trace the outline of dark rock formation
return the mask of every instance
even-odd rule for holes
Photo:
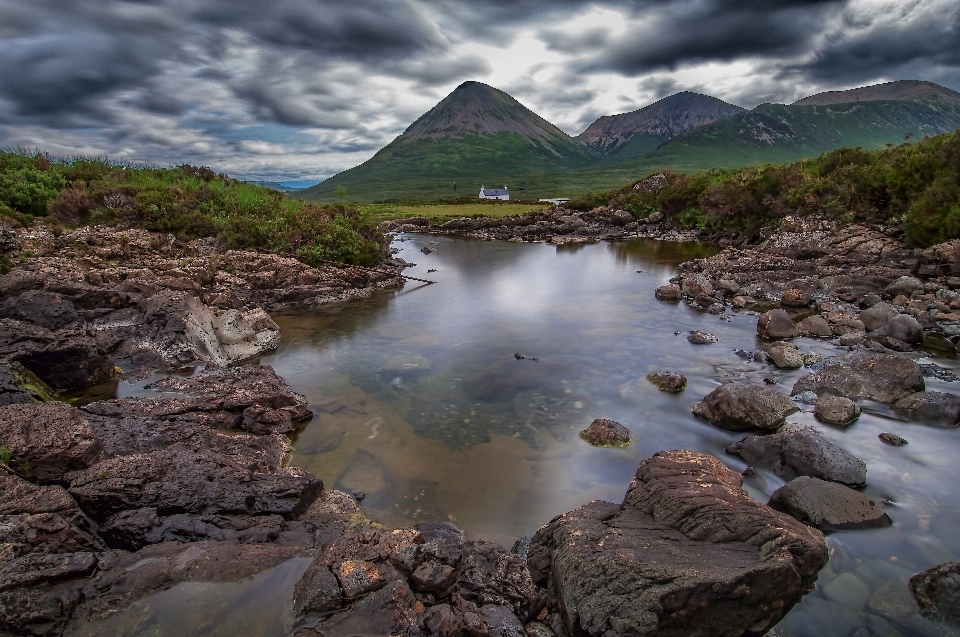
[[[569,635],[700,635],[708,625],[712,635],[735,636],[766,633],[814,584],[818,570],[827,562],[826,549],[820,533],[749,498],[741,489],[742,477],[707,455],[682,451],[660,452],[641,464],[621,506],[597,500],[556,518],[537,532],[531,544],[528,563],[535,582],[548,588]]]
[[[840,426],[848,426],[858,419],[861,413],[861,409],[857,403],[847,398],[838,396],[822,396],[816,401],[814,412],[817,418],[828,424]]]
[[[76,409],[62,402],[52,402],[47,404],[23,403],[0,407],[0,445],[5,446],[12,454],[11,466],[20,467],[20,471],[25,477],[43,482],[61,482],[67,472],[86,468],[101,458],[102,450],[89,423]]]
[[[727,447],[726,452],[740,456],[749,466],[766,467],[788,480],[801,476],[814,477],[855,487],[866,484],[866,465],[862,460],[828,441],[812,427],[789,424],[776,434],[748,437]]]
[[[631,439],[630,431],[620,423],[607,419],[595,419],[589,427],[579,433],[580,438],[594,446],[603,447],[614,447],[625,446],[629,444]]]
[[[833,358],[834,363],[828,367],[799,379],[795,384],[791,393],[796,395],[806,391],[812,391],[818,395],[829,394],[842,396],[853,399],[865,398],[883,403],[892,403],[913,393],[924,390],[924,382],[920,368],[915,362],[905,357],[893,354],[876,354],[868,352],[855,352]]]
[[[768,504],[775,509],[787,513],[801,521],[824,531],[834,531],[888,526],[892,523],[889,517],[877,503],[863,494],[843,485],[814,478],[800,476],[794,479],[773,493]]]
[[[779,428],[790,414],[795,413],[800,410],[789,398],[773,390],[743,383],[732,383],[718,387],[714,390],[692,409],[694,414],[721,428],[733,431],[740,431],[754,429],[773,431]]]
[[[799,330],[785,310],[781,309],[770,310],[759,316],[757,327],[757,332],[762,338],[769,339],[789,339],[796,338],[800,336]]]
[[[960,626],[960,563],[952,562],[939,565],[913,576],[910,580],[910,586],[920,608],[921,614],[931,619]]]
[[[904,396],[892,406],[893,412],[904,418],[939,427],[954,427],[960,424],[960,395],[941,392],[923,391]]]
[[[687,380],[685,376],[677,373],[666,371],[661,372],[652,372],[646,376],[646,379],[663,391],[674,393],[682,391],[687,385]]]

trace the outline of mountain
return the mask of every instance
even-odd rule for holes
[[[810,106],[815,105],[826,105],[866,101],[906,100],[913,99],[924,99],[928,101],[934,101],[941,99],[947,102],[960,103],[960,93],[931,82],[912,80],[904,80],[841,91],[832,91],[816,94],[797,101],[794,105]]]
[[[525,107],[507,93],[478,82],[465,82],[412,124],[398,137],[361,165],[338,174],[315,186],[303,190],[297,195],[310,200],[331,200],[335,195],[335,188],[342,186],[351,200],[358,196],[376,200],[463,195],[478,192],[482,184],[499,186],[507,182],[516,193],[518,174],[550,172],[588,165],[596,160],[593,153],[563,131]]]
[[[710,96],[685,91],[664,98],[638,110],[621,114],[600,117],[576,138],[600,156],[612,156],[621,161],[645,155],[670,139],[684,132],[739,113],[746,110]]]

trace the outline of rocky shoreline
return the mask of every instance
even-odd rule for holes
[[[276,346],[280,331],[265,311],[356,298],[378,288],[401,285],[399,260],[381,275],[360,269],[316,269],[277,255],[228,250],[203,240],[183,244],[167,235],[89,227],[59,236],[36,226],[0,232],[0,251],[14,267],[0,278],[0,600],[0,635],[56,635],[116,612],[147,595],[185,581],[234,581],[298,556],[313,558],[290,599],[297,637],[340,634],[557,636],[638,634],[763,635],[813,586],[828,557],[822,531],[889,524],[878,505],[850,487],[864,483],[866,468],[810,431],[784,424],[794,403],[775,391],[749,386],[706,397],[696,415],[720,427],[769,433],[744,439],[727,450],[792,480],[766,505],[747,497],[741,476],[708,455],[683,451],[660,452],[642,463],[621,504],[592,502],[552,520],[511,550],[481,540],[467,541],[462,531],[447,521],[390,531],[367,517],[351,495],[326,489],[318,477],[284,463],[290,448],[287,436],[312,415],[307,404],[269,366],[242,363]],[[737,307],[760,310],[785,301],[793,315],[768,317],[770,330],[820,315],[847,353],[800,380],[793,392],[830,396],[888,398],[921,420],[949,421],[954,402],[922,391],[921,367],[893,349],[926,344],[928,332],[951,344],[951,276],[960,274],[960,251],[941,246],[919,255],[899,245],[895,233],[850,228],[809,240],[824,253],[804,248],[786,257],[783,230],[755,249],[740,248],[685,265],[681,277],[658,297],[689,302],[707,311]],[[569,216],[550,210],[503,222],[441,229],[491,238],[563,242],[645,236],[674,240],[696,240],[699,235],[666,229],[659,219],[643,225],[610,211]],[[204,371],[150,383],[150,397],[94,400],[77,407],[54,399],[73,389],[197,366]],[[945,567],[916,584],[932,616],[950,621],[952,569]],[[863,313],[874,309],[882,321],[869,330]],[[426,227],[407,220],[388,227],[400,231]]]

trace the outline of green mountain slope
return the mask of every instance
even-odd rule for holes
[[[459,87],[368,161],[297,193],[301,198],[317,201],[329,201],[337,198],[337,188],[342,186],[350,200],[365,201],[463,195],[478,193],[481,185],[496,186],[507,184],[516,192],[524,185],[518,175],[530,173],[549,173],[589,165],[595,161],[594,154],[574,139],[525,107],[507,94],[479,82],[466,82]]]

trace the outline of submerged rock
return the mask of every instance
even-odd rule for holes
[[[817,418],[828,424],[840,426],[848,426],[858,419],[861,413],[861,407],[854,401],[844,397],[834,396],[824,396],[817,399],[814,412]]]
[[[691,409],[694,414],[723,429],[731,431],[740,431],[752,429],[760,429],[771,431],[778,429],[790,414],[798,412],[799,408],[787,397],[774,390],[743,383],[730,383],[717,388]]]
[[[646,376],[647,380],[663,391],[674,393],[682,391],[687,385],[687,380],[685,376],[677,373],[666,371],[661,372],[652,372]]]
[[[888,526],[892,523],[889,517],[877,503],[863,494],[843,485],[810,477],[801,476],[794,479],[774,492],[767,505],[787,513],[801,521],[824,531],[848,530]]]
[[[583,430],[579,433],[579,437],[594,446],[603,447],[614,447],[625,446],[629,444],[631,440],[631,435],[629,430],[620,423],[607,419],[596,419],[587,429]]]
[[[752,436],[727,446],[726,451],[743,459],[748,465],[766,467],[788,480],[801,476],[814,477],[855,487],[863,486],[866,482],[866,465],[862,460],[828,441],[813,427],[789,424],[778,433],[762,436]]]
[[[538,530],[532,541],[528,562],[535,583],[549,588],[568,635],[623,635],[701,634],[705,625],[716,635],[764,634],[813,586],[818,571],[828,560],[822,534],[749,498],[742,489],[742,477],[708,455],[682,451],[660,452],[641,463],[621,506],[597,500],[564,514]]]
[[[869,352],[855,352],[833,358],[833,364],[800,379],[796,382],[791,393],[797,395],[806,391],[811,391],[819,395],[828,394],[843,396],[854,400],[864,398],[889,404],[916,392],[923,391],[924,383],[920,368],[915,362],[903,356],[892,354],[877,354]]]
[[[898,415],[909,420],[913,420],[939,427],[954,427],[960,424],[960,395],[942,392],[922,391],[907,396],[894,403],[892,410]]]
[[[919,606],[922,615],[934,620],[960,626],[960,562],[951,562],[939,565],[913,576],[910,580],[910,586]]]

